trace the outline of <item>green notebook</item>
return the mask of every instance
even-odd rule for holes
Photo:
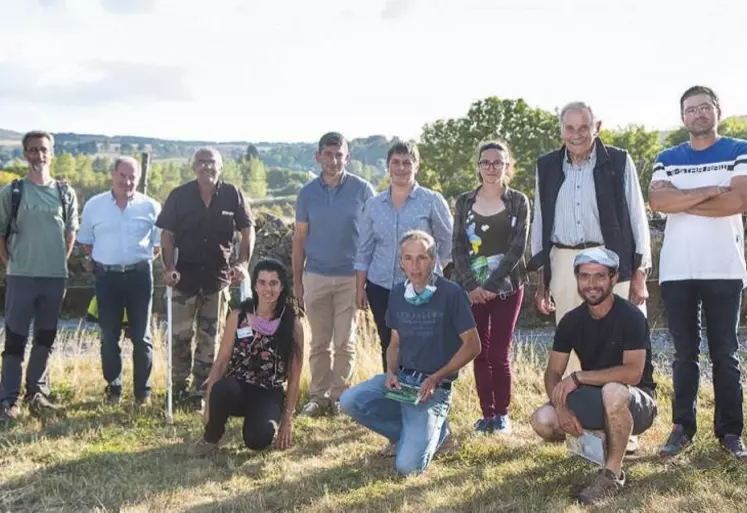
[[[400,389],[387,390],[385,397],[403,403],[416,405],[420,402],[419,393],[419,388],[408,384],[400,383]]]

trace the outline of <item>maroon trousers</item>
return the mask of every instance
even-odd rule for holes
[[[487,418],[507,414],[511,393],[511,374],[509,358],[509,349],[521,307],[524,289],[522,286],[517,292],[501,300],[500,296],[484,304],[473,304],[472,309],[481,342],[482,350],[474,362],[474,371],[477,390],[483,417]]]

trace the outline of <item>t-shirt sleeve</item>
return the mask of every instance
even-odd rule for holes
[[[176,194],[176,188],[168,196],[159,215],[158,216],[156,222],[157,227],[171,232],[175,232],[177,223],[177,210],[176,206],[177,202]]]
[[[664,152],[660,152],[656,157],[653,165],[651,182],[660,181],[668,181],[668,178],[666,174],[663,159]]]
[[[567,313],[557,325],[554,337],[553,346],[552,350],[561,353],[570,353],[573,348],[571,332],[571,322]]]
[[[66,213],[66,218],[65,233],[71,233],[76,232],[79,228],[79,206],[76,192],[70,185],[68,188],[67,194],[69,194],[69,203],[67,206],[68,210]]]
[[[475,320],[471,310],[470,305],[466,291],[460,289],[458,293],[454,294],[452,301],[451,322],[457,333],[461,334],[476,327]]]
[[[734,170],[732,176],[747,176],[747,141],[739,141],[735,149]]]
[[[0,190],[0,232],[2,237],[6,237],[7,226],[11,213],[11,190],[12,184],[8,184]]]
[[[236,188],[237,196],[237,205],[235,215],[235,221],[236,229],[239,231],[254,225],[254,218],[249,205],[242,190],[238,187]]]
[[[92,204],[93,198],[84,204],[81,216],[80,227],[77,233],[77,241],[81,244],[91,245],[95,242],[92,215],[93,217],[92,210],[96,207]]]
[[[305,191],[302,187],[297,196],[296,203],[296,221],[300,222],[309,223],[309,218],[308,209]]]
[[[643,314],[635,310],[630,309],[626,309],[625,314],[618,324],[623,330],[623,351],[646,349],[650,347],[650,335],[646,319]]]

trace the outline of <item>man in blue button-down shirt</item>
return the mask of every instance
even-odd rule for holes
[[[137,161],[130,157],[119,157],[114,164],[111,190],[94,196],[85,204],[77,239],[94,263],[95,289],[99,312],[98,319],[102,337],[101,354],[104,377],[108,384],[106,388],[107,401],[111,404],[118,404],[122,389],[122,364],[120,342],[123,314],[126,308],[130,337],[133,341],[134,391],[136,404],[140,407],[149,403],[151,390],[149,382],[152,366],[152,348],[150,328],[153,285],[152,272],[152,259],[158,254],[160,235],[155,223],[161,207],[158,202],[135,190],[140,178],[140,169]]]

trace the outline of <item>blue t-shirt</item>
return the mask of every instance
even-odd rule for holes
[[[391,291],[386,315],[387,327],[398,331],[400,348],[400,365],[405,368],[431,374],[437,371],[449,362],[463,344],[460,335],[476,326],[467,294],[459,285],[439,276],[434,285],[438,288],[429,302],[423,305],[415,306],[407,302],[404,297],[405,283],[396,284]],[[444,378],[448,380],[457,379],[457,374]]]
[[[668,213],[660,259],[659,282],[686,280],[738,279],[747,282],[747,273],[745,269],[743,230],[741,214],[719,217],[702,216],[685,212]],[[747,176],[747,141],[728,137],[720,137],[714,144],[704,150],[695,150],[686,142],[663,151],[657,157],[653,168],[652,183],[659,181],[671,182],[677,189],[685,190],[710,186],[730,186],[733,178]]]
[[[351,276],[355,274],[354,268],[359,232],[359,217],[367,200],[375,195],[371,184],[358,176],[345,172],[336,186],[330,188],[320,176],[305,184],[299,192],[296,202],[296,221],[308,223],[309,230],[304,249],[306,258],[305,271],[328,276]]]

